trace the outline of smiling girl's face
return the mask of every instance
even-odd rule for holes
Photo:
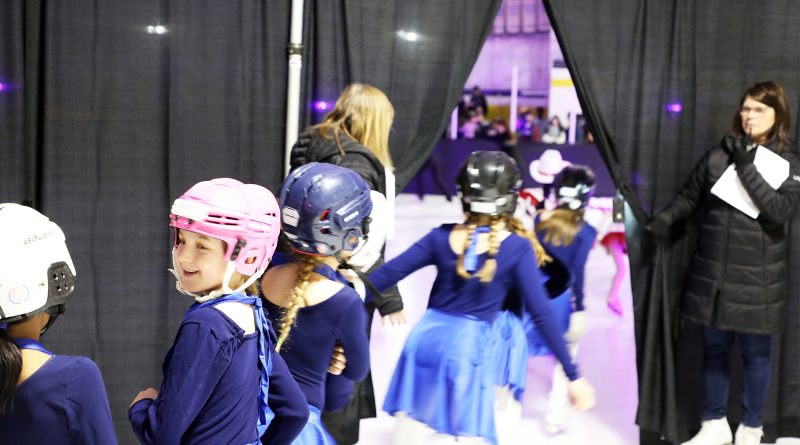
[[[177,235],[178,239],[177,246],[174,252],[175,264],[181,281],[181,285],[186,291],[196,293],[207,293],[221,288],[226,268],[225,256],[226,246],[223,241],[193,232],[179,229]]]

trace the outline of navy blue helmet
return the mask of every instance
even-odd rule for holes
[[[332,164],[313,162],[297,168],[290,173],[281,187],[280,200],[283,233],[288,244],[292,249],[304,253],[316,255],[331,256],[341,251],[352,251],[368,236],[371,208],[370,188],[360,175],[349,169]]]

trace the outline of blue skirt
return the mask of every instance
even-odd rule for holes
[[[493,362],[496,364],[495,385],[500,386],[509,386],[516,400],[520,400],[525,388],[525,383],[527,372],[528,346],[526,334],[521,319],[510,311],[500,311],[493,323],[492,328],[496,339]]]
[[[560,295],[549,300],[548,303],[557,321],[559,327],[562,334],[566,333],[569,327],[569,321],[572,310],[571,302],[573,295],[572,290],[568,290]],[[551,355],[551,351],[540,334],[532,319],[526,312],[523,317],[523,325],[528,341],[528,354],[531,356]]]
[[[308,422],[300,433],[291,444],[296,445],[336,445],[336,442],[330,434],[326,430],[321,419],[320,409],[309,404],[309,415]]]
[[[480,436],[496,444],[494,417],[495,368],[493,361],[494,337],[491,326],[488,322],[464,315],[448,313],[429,308],[409,335],[394,372],[384,403],[384,410],[391,414],[401,412],[441,433],[457,436]]]

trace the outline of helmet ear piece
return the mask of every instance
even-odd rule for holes
[[[358,245],[361,238],[359,231],[355,229],[348,230],[343,238],[342,249],[350,251],[354,250]]]

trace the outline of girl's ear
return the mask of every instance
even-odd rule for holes
[[[246,265],[247,264],[253,264],[255,262],[256,258],[257,257],[250,257],[245,260]]]

